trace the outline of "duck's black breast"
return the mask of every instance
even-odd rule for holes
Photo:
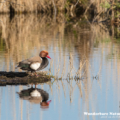
[[[49,98],[49,94],[45,91],[41,89],[36,88],[40,93],[42,97],[42,102],[45,101],[47,101]]]
[[[40,66],[37,70],[41,70],[45,68],[45,66],[46,68],[49,63],[48,59],[45,57],[43,59],[42,57],[42,62]]]

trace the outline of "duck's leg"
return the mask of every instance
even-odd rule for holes
[[[33,82],[31,85],[31,88],[33,88]]]
[[[31,71],[31,76],[34,76],[33,71]]]
[[[35,84],[35,89],[37,86],[37,84]]]
[[[35,76],[38,77],[39,76],[35,70]]]
[[[36,71],[31,71],[31,76],[35,76],[38,77],[38,75]]]

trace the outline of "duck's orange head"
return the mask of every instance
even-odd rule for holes
[[[44,50],[40,52],[39,56],[44,58],[45,57],[49,58],[50,59],[51,59],[50,56],[49,56],[47,51]]]
[[[43,108],[48,108],[51,101],[52,100],[45,102],[45,101],[40,103],[42,109]]]

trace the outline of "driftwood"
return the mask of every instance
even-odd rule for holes
[[[18,85],[22,84],[20,85],[35,84],[44,83],[50,81],[52,76],[44,74],[45,73],[38,73],[38,76],[33,75],[33,77],[30,73],[22,72],[9,72],[1,71],[0,74],[0,86],[11,85]]]

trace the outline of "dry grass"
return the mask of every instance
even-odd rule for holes
[[[4,0],[0,0],[1,4],[0,2],[0,11],[1,13],[4,12],[2,13],[6,12],[10,12],[10,5],[14,10],[14,11],[19,13],[20,12],[40,12],[38,11],[43,12],[49,12],[50,14],[50,10],[52,13],[53,9],[55,10],[56,9],[63,10],[65,5],[67,1],[65,0],[58,0],[60,1],[56,0],[36,0],[38,1],[30,0],[25,1],[23,0],[15,0],[17,1],[13,0],[5,1]]]
[[[119,8],[117,8],[118,1],[112,0],[113,1],[109,0],[105,1],[107,0],[90,0],[90,2],[88,6],[87,6],[85,11],[84,14],[85,16],[88,12],[88,16],[91,15],[95,16],[94,17],[92,21],[95,22],[95,21],[99,22],[104,21],[109,22],[111,24],[120,24],[119,13]],[[90,12],[92,9],[92,14],[90,14],[89,10]],[[106,20],[110,19],[111,20],[107,21]]]

